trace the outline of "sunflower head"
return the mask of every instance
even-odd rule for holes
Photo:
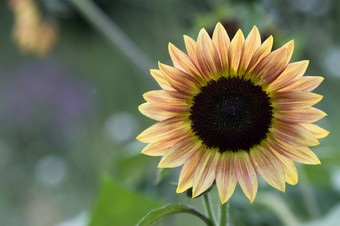
[[[309,61],[302,61],[289,63],[294,49],[294,42],[290,41],[279,49],[272,51],[273,37],[271,36],[261,44],[259,30],[255,26],[246,38],[240,29],[231,41],[222,25],[218,22],[211,38],[205,30],[201,30],[196,41],[185,35],[184,40],[187,54],[183,52],[170,43],[169,52],[174,66],[159,63],[159,69],[151,69],[151,74],[162,89],[145,93],[144,98],[147,102],[139,106],[140,112],[150,118],[159,121],[140,134],[137,139],[148,144],[141,153],[152,156],[163,156],[158,166],[164,168],[182,167],[176,192],[180,193],[192,187],[192,196],[196,197],[208,189],[215,181],[222,204],[226,202],[232,195],[238,182],[244,193],[252,203],[257,193],[259,174],[270,186],[285,192],[285,183],[297,184],[298,176],[294,161],[306,164],[320,164],[319,158],[308,148],[319,144],[318,139],[327,136],[329,132],[312,123],[327,115],[322,111],[312,107],[322,99],[321,95],[311,93],[322,81],[323,77],[313,76],[303,76],[308,66]]]

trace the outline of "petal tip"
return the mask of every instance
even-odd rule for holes
[[[253,198],[249,198],[250,203],[252,204],[254,202],[255,198],[256,197],[251,197]]]
[[[239,36],[244,38],[244,35],[241,29],[239,28],[234,37],[239,37]]]
[[[192,191],[192,198],[194,198],[198,196],[197,190],[195,186],[193,186]]]
[[[183,39],[185,40],[191,38],[189,36],[185,35],[183,35]]]
[[[177,194],[181,193],[185,192],[183,191],[178,188],[177,187],[176,192]]]
[[[289,181],[289,184],[294,185],[296,185],[298,183],[298,179],[296,177],[296,180]]]
[[[144,104],[140,104],[138,107],[139,112],[141,112],[142,106]]]
[[[307,68],[310,62],[310,60],[304,60],[301,62],[305,65],[303,66]]]
[[[157,63],[159,68],[161,68],[163,65],[159,60]]]
[[[259,31],[256,25],[254,25],[252,29],[253,30],[256,32],[260,32]]]
[[[324,132],[324,137],[328,136],[330,132],[326,130]]]
[[[283,186],[280,190],[284,193],[286,192],[286,187],[284,183]]]
[[[209,37],[207,30],[206,32],[205,28],[202,28],[199,32],[198,37],[205,35],[208,35]]]

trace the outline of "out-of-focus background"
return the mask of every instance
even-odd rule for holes
[[[194,206],[203,211],[200,199],[192,199],[183,194],[175,194],[178,169],[161,171],[157,169],[158,158],[144,156],[139,153],[144,145],[136,141],[135,137],[154,122],[138,113],[137,106],[143,102],[142,93],[159,87],[127,56],[128,49],[122,51],[105,38],[100,32],[88,23],[71,2],[63,0],[9,0],[0,2],[0,188],[0,226],[77,226],[134,225],[151,209],[169,203],[182,203]],[[312,148],[322,161],[322,166],[303,166],[298,163],[299,183],[295,186],[287,185],[286,194],[279,192],[260,182],[258,195],[253,204],[249,203],[238,186],[230,202],[230,225],[338,225],[340,218],[340,119],[340,0],[232,0],[228,1],[212,0],[149,0],[98,0],[94,1],[135,44],[147,56],[140,61],[147,68],[156,65],[157,61],[171,64],[167,49],[169,41],[184,50],[183,33],[196,38],[200,28],[204,27],[210,32],[219,20],[232,37],[240,27],[247,36],[253,25],[257,26],[264,38],[274,35],[274,49],[294,38],[295,42],[294,61],[310,59],[310,65],[306,74],[324,76],[325,80],[316,92],[325,96],[318,106],[329,115],[318,124],[330,131],[330,135],[321,141],[321,145]],[[189,215],[179,214],[165,219],[156,225],[204,225],[201,221]],[[38,12],[28,5],[18,6],[19,1],[29,1],[37,6]],[[219,202],[215,187],[211,192],[215,205]],[[39,17],[42,28],[35,28]],[[34,37],[40,41],[25,40]]]

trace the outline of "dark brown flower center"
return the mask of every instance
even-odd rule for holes
[[[259,144],[266,137],[272,122],[272,109],[270,99],[260,86],[253,84],[250,80],[246,80],[239,78],[231,78],[221,77],[220,79],[211,81],[205,86],[201,88],[201,92],[192,98],[194,102],[190,112],[191,126],[196,135],[202,140],[204,144],[211,148],[219,148],[220,152],[228,151],[248,150],[254,146]]]

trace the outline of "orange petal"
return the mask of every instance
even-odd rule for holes
[[[275,156],[269,149],[268,147],[264,146],[257,146],[257,147],[250,149],[250,158],[257,173],[270,185],[275,188],[284,192],[285,190],[285,175],[282,167],[279,161]]]
[[[181,170],[179,177],[179,181],[178,186],[176,191],[177,193],[181,193],[193,186],[193,180],[195,171],[197,167],[197,165],[203,153],[202,147],[201,150],[197,151],[186,163],[185,162]]]
[[[296,167],[293,161],[292,160],[285,157],[272,149],[271,150],[272,152],[277,158],[280,162],[285,174],[285,178],[286,182],[292,185],[293,185],[297,184],[298,180],[298,175]]]
[[[259,82],[257,83],[260,85],[265,85],[269,84],[275,80],[283,71],[286,67],[291,57],[291,53],[294,47],[294,45],[293,41],[292,41],[280,48],[272,52],[262,59],[254,69],[252,74],[252,78]]]
[[[190,136],[181,140],[171,147],[163,157],[158,165],[159,168],[174,168],[182,165],[196,152],[200,149],[202,145],[200,141],[194,136]]]
[[[211,186],[214,181],[216,177],[216,168],[218,161],[219,158],[221,154],[216,150],[208,149],[206,149],[196,167],[193,184],[193,198],[196,197],[201,194],[205,191]]]
[[[217,76],[220,76],[221,70],[221,63],[219,58],[219,54],[214,44],[205,29],[201,29],[198,36],[197,45],[197,55],[199,64],[202,70],[205,77],[209,80]]]
[[[313,146],[315,146],[319,144],[318,140],[306,129],[300,125],[298,124],[284,122],[280,120],[277,119],[273,121],[273,123],[272,127],[270,130],[273,136],[278,140],[288,144],[300,147]]]
[[[220,57],[222,69],[222,74],[225,76],[229,75],[228,74],[228,70],[229,66],[228,61],[228,51],[230,44],[230,39],[225,29],[221,23],[217,23],[217,24],[213,33],[212,42],[213,40],[214,45],[215,45]]]
[[[252,73],[254,69],[261,60],[270,53],[272,48],[273,42],[273,37],[271,36],[266,40],[262,43],[262,44],[255,52],[245,72],[245,76],[246,78],[250,78]]]
[[[321,95],[313,93],[310,93],[295,91],[291,92],[275,92],[271,94],[271,97],[272,105],[274,109],[285,110],[298,109],[302,108],[309,107],[321,101],[322,97]]]
[[[281,90],[282,91],[299,91],[310,92],[312,91],[319,86],[324,79],[323,77],[319,76],[304,76],[297,81]]]
[[[240,75],[244,75],[245,72],[256,50],[260,47],[261,43],[261,39],[260,34],[256,26],[255,25],[247,37],[244,44],[242,57],[240,63],[239,69],[238,70],[238,74]]]
[[[181,101],[187,100],[191,98],[192,97],[190,97],[186,94],[176,91],[178,90],[172,89],[174,90],[163,90],[172,97],[174,98],[181,99]]]
[[[314,152],[313,152],[307,147],[295,147],[288,144],[277,139],[272,139],[272,138],[267,140],[270,147],[271,148],[275,151],[284,156],[294,161],[305,164],[321,164],[320,161]]]
[[[229,74],[233,76],[237,75],[238,70],[240,63],[242,55],[243,47],[245,40],[244,36],[241,30],[239,29],[232,40],[230,46],[228,54],[229,64]]]
[[[301,123],[301,125],[309,131],[318,139],[320,139],[326,137],[329,133],[330,132],[322,128],[317,125],[310,123]]]
[[[176,139],[182,137],[184,137],[191,129],[190,123],[186,116],[175,116],[177,117],[170,118],[157,123],[145,130],[137,137],[138,140],[145,143],[157,143],[168,142]]]
[[[308,107],[306,108],[298,109],[283,111],[276,111],[274,114],[275,117],[283,121],[293,123],[308,123],[315,122],[321,119],[327,115],[326,113],[320,110],[313,107]]]
[[[161,156],[165,155],[169,148],[175,144],[172,142],[168,142],[166,143],[153,143],[149,144],[143,149],[141,153],[146,155],[153,156]]]
[[[158,64],[161,71],[165,74],[167,79],[171,86],[179,92],[186,95],[187,97],[191,97],[198,93],[199,91],[199,82],[192,77],[188,74],[181,70],[161,63],[159,62]]]
[[[194,40],[189,37],[185,35],[183,36],[184,38],[185,46],[188,54],[190,58],[195,64],[197,68],[198,68],[202,75],[202,71],[198,61],[197,52],[197,44]]]
[[[228,201],[234,192],[236,185],[237,181],[235,173],[234,164],[234,152],[230,151],[227,151],[222,153],[220,158],[219,159],[217,167],[216,176],[216,183],[219,194],[222,204],[223,204]]]
[[[305,60],[305,61],[296,62],[288,64],[284,71],[282,72],[276,80],[269,84],[267,91],[270,92],[280,90],[292,84],[293,84],[301,78],[304,74],[308,66],[309,62],[310,61]],[[297,91],[301,91],[303,90],[299,90]]]
[[[234,160],[235,172],[236,176],[242,190],[251,203],[253,202],[256,196],[258,185],[257,175],[255,170],[250,160],[249,155],[246,151],[241,150],[237,152],[236,152],[234,156]]]
[[[188,73],[189,74],[203,85],[205,84],[204,79],[197,68],[193,62],[190,58],[190,57],[180,50],[175,46],[173,44],[169,43],[168,49],[169,49],[170,56],[175,67],[180,69]]]
[[[169,83],[165,76],[160,70],[156,69],[152,69],[151,68],[150,73],[154,79],[155,79],[162,89],[167,90],[174,90]]]
[[[179,114],[174,112],[165,111],[147,102],[142,104],[138,107],[138,108],[141,113],[146,116],[150,118],[155,120],[160,121],[173,117]]]
[[[183,112],[188,111],[190,107],[189,106],[186,102],[186,101],[182,99],[176,98],[168,94],[166,91],[162,90],[157,90],[153,91],[149,91],[143,95],[144,99],[154,106],[159,108],[165,111],[176,112]]]

